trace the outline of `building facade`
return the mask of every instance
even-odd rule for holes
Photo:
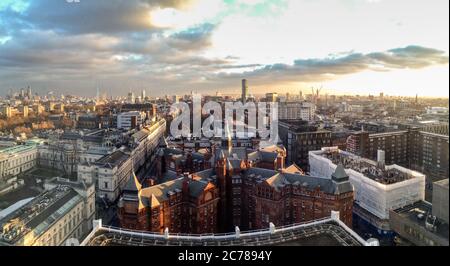
[[[120,129],[127,129],[125,130],[133,129],[137,127],[143,123],[146,116],[145,113],[137,111],[131,111],[129,112],[121,113],[117,115],[117,128]]]
[[[424,173],[427,177],[427,184],[431,187],[432,183],[449,177],[449,136],[422,131],[413,128],[405,130],[371,134],[367,132],[359,132],[351,135],[347,141],[347,151],[360,156],[371,159],[376,159],[378,149],[385,151],[385,158],[386,164],[397,164]]]
[[[38,152],[38,147],[37,143],[28,143],[23,145],[17,145],[0,150],[0,179],[17,177],[19,175],[33,168],[37,164]]]
[[[296,165],[285,167],[286,150],[278,147],[267,147],[258,151],[248,151],[245,147],[233,148],[230,141],[229,146],[214,151],[214,164],[211,168],[176,178],[144,189],[135,176],[131,177],[121,197],[119,214],[121,225],[127,228],[161,232],[168,227],[170,232],[195,233],[226,232],[233,231],[236,226],[248,230],[267,228],[270,222],[278,226],[309,221],[329,216],[331,211],[340,211],[341,218],[350,227],[352,223],[353,189],[344,171],[339,169],[328,178],[308,176]],[[190,208],[184,207],[188,201]]]
[[[319,130],[317,127],[309,125],[308,122],[300,120],[279,120],[279,137],[283,143],[287,150],[287,163],[290,164],[294,163],[303,169],[307,171],[309,170],[308,155],[309,151],[319,150],[323,147],[331,146],[332,140],[331,131],[323,130]]]
[[[217,220],[218,189],[213,183],[199,179],[186,173],[183,177],[154,186],[143,189],[135,175],[131,176],[127,185],[123,191],[123,195],[119,203],[119,218],[121,226],[125,228],[142,230],[154,232],[164,232],[165,228],[169,228],[170,231],[176,233],[189,233],[193,234],[210,233],[215,233],[218,231]]]
[[[0,241],[7,245],[20,246],[56,246],[65,245],[68,239],[72,239],[81,240],[91,231],[95,212],[95,189],[93,185],[82,184],[72,185],[54,183],[47,186],[48,190],[44,192],[20,208],[0,220],[1,231],[0,234]]]

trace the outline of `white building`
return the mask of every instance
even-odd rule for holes
[[[134,111],[130,111],[132,112],[127,112],[118,114],[117,119],[117,128],[122,129],[127,129],[127,130],[135,128],[143,123],[146,116],[144,112]]]
[[[384,166],[383,155],[382,151],[379,152],[379,160],[377,162],[360,157],[348,152],[339,150],[337,147],[326,147],[319,151],[310,151],[309,156],[310,174],[313,176],[320,176],[329,177],[335,170],[338,164],[343,164],[346,172],[349,176],[351,184],[354,186],[355,194],[355,203],[372,214],[381,219],[389,219],[389,210],[397,209],[424,199],[425,193],[425,175],[415,171],[396,165],[392,165]]]
[[[314,120],[314,116],[316,111],[316,107],[313,103],[307,102],[279,102],[278,105],[278,111],[279,119],[301,119],[306,121],[310,121]]]
[[[130,155],[120,150],[116,151],[103,157],[95,163],[83,163],[79,164],[77,169],[78,179],[90,183],[96,183],[97,196],[107,199],[112,202],[116,200],[119,196],[122,188],[125,186],[128,179],[132,172],[132,161]]]
[[[137,132],[132,135],[130,141],[131,155],[133,163],[133,167],[136,171],[141,167],[154,161],[156,153],[161,137],[163,137],[166,129],[166,120],[162,119],[155,122],[148,126],[144,126],[141,130]],[[148,168],[149,164],[145,166]]]
[[[17,145],[0,150],[0,179],[17,177],[20,174],[29,170],[35,166],[37,161],[38,152],[38,143],[29,143],[22,145]]]
[[[137,171],[144,166],[147,170],[153,162],[159,145],[160,139],[164,134],[166,126],[166,121],[161,119],[133,134],[130,140],[130,145],[127,149],[119,150],[105,156],[94,162],[83,162],[78,165],[78,178],[87,182],[96,182],[97,196],[106,198],[110,201],[115,201],[120,195],[121,191],[125,185],[133,171]]]
[[[8,245],[19,246],[55,246],[66,245],[67,241],[73,239],[81,242],[88,234],[92,230],[95,211],[95,187],[92,185],[59,179],[52,183],[45,184],[46,191],[29,201],[24,205],[0,219],[0,241]]]
[[[112,147],[93,145],[81,139],[73,140],[62,140],[59,139],[55,140],[50,140],[38,147],[38,165],[42,167],[47,167],[60,170],[67,174],[71,174],[77,172],[77,166],[80,162],[84,163],[88,162],[93,163],[107,154],[113,151]]]

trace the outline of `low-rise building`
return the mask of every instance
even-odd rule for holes
[[[311,175],[328,176],[337,168],[339,164],[343,165],[355,190],[355,205],[354,212],[357,217],[374,227],[378,231],[388,234],[390,230],[388,221],[389,217],[389,211],[400,208],[424,199],[425,195],[425,176],[421,173],[396,165],[385,165],[383,152],[379,150],[379,157],[378,161],[374,161],[360,157],[346,151],[342,151],[335,147],[325,147],[318,151],[313,151],[309,153],[310,170]]]
[[[78,164],[77,173],[79,179],[89,183],[96,183],[97,196],[113,202],[119,197],[121,190],[125,185],[132,170],[132,162],[130,158],[130,155],[121,150],[118,150],[105,156],[93,163],[84,163]]]
[[[294,163],[303,169],[309,171],[308,156],[309,151],[319,150],[323,147],[331,146],[332,138],[331,136],[332,132],[327,130],[322,130],[313,125],[310,125],[307,121],[299,120],[279,120],[279,137],[283,144],[287,150],[287,163],[290,164]]]
[[[95,212],[95,190],[93,185],[81,184],[71,184],[67,181],[59,180],[63,183],[56,182],[47,186],[48,190],[44,192],[13,212],[7,215],[0,220],[0,242],[6,245],[21,246],[54,246],[65,245],[67,240],[76,238],[79,242],[91,231]]]
[[[16,177],[22,173],[27,171],[36,166],[38,155],[38,144],[33,142],[29,142],[22,145],[16,145],[11,147],[5,148],[0,150],[0,179],[5,178],[11,178]]]
[[[146,115],[142,112],[136,111],[129,111],[131,112],[127,112],[118,114],[117,119],[117,128],[122,129],[128,129],[126,130],[132,129],[137,127],[143,123]]]
[[[431,214],[435,205],[425,201],[420,201],[395,210],[390,210],[390,226],[400,237],[400,239],[406,239],[410,244],[421,246],[449,246],[449,224],[442,220]]]
[[[119,203],[119,217],[122,228],[137,229],[155,232],[163,232],[166,228],[170,228],[171,232],[200,234],[201,233],[216,233],[218,229],[217,222],[217,210],[219,192],[217,187],[212,183],[195,177],[186,173],[183,177],[154,186],[143,189],[135,175],[131,176],[127,185],[123,191],[123,196]]]

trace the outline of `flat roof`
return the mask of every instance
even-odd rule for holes
[[[10,243],[14,243],[19,240],[29,232],[33,231],[36,237],[40,235],[69,211],[77,204],[82,201],[82,197],[73,189],[68,186],[62,186],[60,185],[51,190],[46,191],[23,206],[0,220],[0,224],[2,231],[0,234],[0,240]]]
[[[321,153],[315,153],[315,154],[327,159],[332,163],[336,165],[342,164],[345,169],[351,169],[358,172],[363,174],[367,177],[380,183],[388,185],[412,179],[414,178],[414,176],[406,172],[396,168],[384,169],[378,165],[375,161],[342,151],[338,149],[322,149]]]
[[[423,201],[419,201],[415,203],[406,206],[393,211],[403,218],[421,227],[426,228],[427,215],[432,215],[432,204],[428,202]],[[448,240],[449,238],[449,225],[443,221],[439,220],[434,224],[436,225],[435,232],[431,232],[439,236]]]
[[[446,187],[448,190],[449,186],[449,178],[446,178],[448,179],[445,179],[438,181],[435,182],[433,183],[442,187]]]
[[[120,150],[118,150],[108,155],[106,155],[97,161],[95,164],[100,165],[105,165],[109,164],[112,166],[116,166],[120,165],[127,160],[130,156],[122,151]]]
[[[87,245],[91,246],[182,246],[255,246],[259,245],[266,246],[361,246],[362,244],[343,228],[334,222],[326,222],[328,223],[319,224],[278,232],[271,234],[266,231],[258,235],[252,236],[247,236],[241,235],[241,238],[236,238],[232,235],[226,239],[207,239],[193,238],[188,240],[172,239],[165,239],[148,237],[144,234],[140,235],[133,235],[129,234],[125,230],[121,234],[101,229],[91,238]],[[245,234],[244,230],[241,234]]]

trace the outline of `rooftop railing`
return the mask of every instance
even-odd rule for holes
[[[170,240],[179,241],[202,242],[207,241],[230,241],[244,239],[251,239],[260,237],[277,235],[289,232],[294,232],[300,229],[312,228],[316,226],[323,225],[332,222],[337,223],[342,229],[359,243],[364,246],[377,246],[378,242],[374,240],[368,242],[362,238],[339,219],[339,212],[332,212],[331,217],[327,217],[310,222],[300,223],[277,227],[271,222],[269,228],[256,230],[246,231],[241,232],[237,226],[235,232],[214,234],[187,234],[177,233],[173,234],[166,228],[163,234],[144,231],[140,231],[110,226],[102,225],[101,220],[94,221],[94,229],[84,240],[81,244],[83,246],[88,245],[95,237],[97,232],[102,231],[110,233],[118,234],[118,236],[126,236],[149,240],[157,240],[166,241]],[[334,234],[337,239],[345,243],[345,242],[339,235]]]

